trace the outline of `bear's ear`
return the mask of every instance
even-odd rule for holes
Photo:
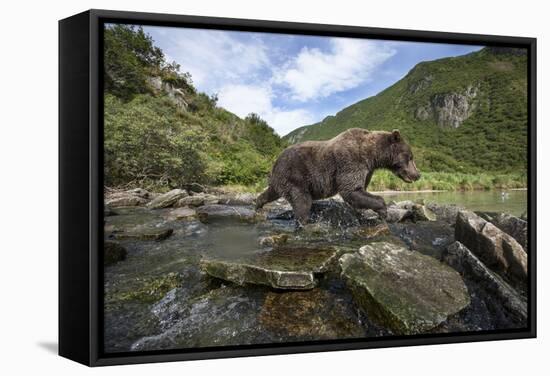
[[[391,137],[392,142],[399,142],[401,141],[401,137],[400,132],[398,129],[394,129],[392,132]]]

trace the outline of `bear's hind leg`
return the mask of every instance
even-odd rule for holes
[[[289,202],[292,206],[295,218],[298,222],[299,226],[303,226],[307,223],[309,219],[312,202],[312,198],[310,194],[302,191],[298,189],[292,189],[290,193],[285,197]]]
[[[260,209],[261,208],[266,204],[275,200],[279,198],[280,196],[271,186],[267,186],[269,187],[257,197],[256,202],[256,209]]]

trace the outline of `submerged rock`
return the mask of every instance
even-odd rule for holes
[[[261,246],[269,247],[278,246],[283,244],[286,243],[289,237],[288,234],[280,234],[276,235],[272,235],[268,236],[260,237],[258,241]]]
[[[199,207],[196,211],[199,220],[204,223],[210,223],[218,221],[230,220],[234,220],[247,222],[251,222],[255,221],[256,217],[255,211],[248,207],[240,206],[235,207],[226,205],[213,204],[211,205],[206,205]]]
[[[169,220],[192,220],[196,218],[196,212],[195,210],[188,207],[183,207],[179,208],[173,209],[168,212],[165,217]]]
[[[172,235],[173,231],[172,229],[144,229],[142,230],[135,230],[124,232],[113,232],[111,235],[113,238],[121,240],[147,240],[160,241],[165,239]]]
[[[386,223],[382,223],[375,226],[361,226],[357,228],[353,229],[353,235],[358,238],[369,239],[384,236],[390,235],[391,233],[390,229]]]
[[[389,225],[392,233],[400,238],[406,245],[410,249],[435,258],[439,260],[446,247],[454,241],[454,228],[446,222],[440,221],[426,221],[414,222],[407,221],[400,223],[393,223]]]
[[[527,303],[525,298],[515,290],[496,274],[490,270],[466,247],[461,243],[457,241],[450,245],[447,249],[443,257],[444,261],[446,262],[456,270],[467,277],[476,281],[481,289],[483,289],[492,296],[496,298],[496,303],[491,307],[493,311],[497,311],[506,310],[508,314],[514,321],[525,324],[527,319]]]
[[[227,286],[205,292],[203,295],[189,299],[174,299],[171,313],[174,317],[160,333],[144,337],[134,342],[131,347],[132,351],[156,350],[216,346],[240,345],[264,343],[273,343],[276,339],[269,336],[258,322],[258,317],[265,294],[264,290]]]
[[[369,318],[399,334],[411,334],[424,332],[437,326],[446,320],[449,316],[458,312],[470,304],[470,299],[464,282],[456,271],[431,257],[416,253],[391,243],[379,242],[364,246],[356,253],[343,255],[340,259],[342,274],[351,290],[358,306],[365,311]]]
[[[104,241],[104,265],[111,265],[117,262],[125,259],[127,254],[127,250],[119,244],[115,242],[109,241]]]
[[[455,239],[465,245],[469,249],[484,263],[493,270],[525,286],[527,279],[527,254],[519,243],[511,236],[507,234],[491,223],[485,220],[472,212],[466,211],[462,211],[458,213],[455,229]]]
[[[326,272],[338,256],[338,249],[323,249],[291,247],[285,248],[280,247],[266,252],[259,252],[237,260],[214,258],[203,258],[200,263],[201,269],[210,276],[234,283],[238,285],[253,284],[265,285],[280,289],[289,289],[302,290],[314,288],[317,284],[317,274]]]
[[[147,206],[151,209],[157,209],[169,207],[174,205],[177,201],[183,197],[187,196],[187,191],[180,189],[174,189],[170,191],[160,195],[154,198]]]
[[[365,330],[352,305],[344,302],[342,296],[327,290],[316,288],[308,291],[272,291],[267,293],[259,318],[259,322],[265,329],[278,334],[284,338],[295,338],[317,340],[325,339],[354,338],[365,336]]]

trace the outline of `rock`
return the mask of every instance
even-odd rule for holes
[[[477,107],[476,99],[480,87],[471,85],[461,92],[453,92],[436,94],[431,98],[427,104],[417,107],[414,112],[414,115],[417,119],[425,121],[431,118],[440,126],[449,126],[457,129],[464,121],[468,119]]]
[[[443,260],[460,273],[471,279],[475,280],[484,290],[497,299],[497,304],[493,304],[492,310],[496,311],[500,311],[504,308],[512,319],[521,323],[526,323],[527,317],[527,302],[520,294],[496,274],[489,269],[466,247],[461,243],[457,241],[450,245],[443,256]]]
[[[268,247],[278,246],[283,244],[287,242],[288,238],[288,234],[277,234],[279,235],[274,235],[266,236],[259,238],[259,243],[261,246]]]
[[[439,204],[432,202],[426,204],[426,207],[436,215],[437,220],[446,222],[450,224],[454,225],[459,211],[465,210],[464,207],[452,204]]]
[[[356,210],[344,202],[332,198],[330,199],[314,201],[311,210],[309,219],[310,223],[322,223],[327,224],[333,227],[343,228],[348,227],[364,225],[375,225],[382,222],[377,214],[371,210]],[[294,219],[294,214],[292,210],[277,210],[267,214],[267,220],[289,220]]]
[[[199,220],[204,223],[210,223],[218,221],[233,220],[248,222],[254,222],[256,218],[256,212],[250,208],[241,206],[234,207],[226,205],[212,204],[210,205],[205,205],[197,208],[196,212]]]
[[[405,221],[407,222],[389,224],[392,234],[397,235],[404,243],[410,249],[435,258],[440,260],[442,254],[448,245],[454,242],[454,229],[447,222],[439,221],[424,221],[416,222]]]
[[[397,207],[398,206],[391,206],[387,208],[386,221],[390,223],[400,222],[408,218],[412,215],[412,212],[409,210]]]
[[[203,258],[200,263],[201,269],[210,276],[234,283],[238,285],[253,284],[265,285],[280,289],[303,290],[314,288],[317,283],[316,274],[326,272],[338,255],[338,251],[334,249],[298,248],[285,248],[279,247],[267,252],[259,252],[244,258],[234,260],[215,258]]]
[[[167,238],[172,235],[173,231],[172,229],[146,229],[142,230],[136,230],[124,232],[113,232],[111,235],[113,238],[121,240],[142,240],[149,241],[147,240],[159,241],[163,240]]]
[[[497,227],[514,238],[523,248],[528,253],[528,225],[527,221],[509,214],[505,213],[499,213],[490,220],[496,227]]]
[[[354,229],[353,234],[355,237],[366,239],[370,239],[375,238],[381,236],[386,236],[391,234],[391,231],[386,223],[382,223],[375,226],[362,226]]]
[[[192,207],[198,207],[203,205],[207,205],[216,204],[219,202],[219,198],[213,195],[202,193],[198,193],[191,196],[184,197],[178,200],[174,206],[179,207],[191,206]]]
[[[124,207],[139,206],[147,204],[147,199],[138,196],[130,195],[125,196],[118,196],[105,200],[105,205],[108,207]]]
[[[511,236],[507,234],[491,223],[485,220],[472,212],[466,211],[462,211],[458,213],[455,229],[455,239],[463,244],[469,249],[484,263],[490,268],[500,274],[513,280],[523,285],[527,282],[527,254],[519,243]]]
[[[260,324],[266,329],[286,337],[315,340],[360,337],[365,336],[365,330],[352,306],[343,301],[342,297],[337,294],[327,290],[317,288],[306,291],[272,291],[267,293],[259,318]]]
[[[395,334],[413,334],[425,332],[439,325],[452,315],[471,304],[467,289],[460,275],[453,269],[431,257],[407,250],[394,244],[383,242],[377,242],[361,247],[357,253],[343,255],[340,259],[342,274],[351,290],[357,305],[366,312],[367,316],[384,327],[390,328]]]
[[[165,217],[169,220],[192,220],[196,218],[196,212],[194,209],[187,207],[181,207],[174,209],[170,210]]]
[[[235,195],[224,195],[219,198],[218,201],[219,204],[229,205],[236,206],[250,206],[255,204],[256,195],[251,193],[240,193]]]
[[[414,204],[412,208],[412,217],[413,221],[417,222],[418,221],[436,221],[436,216],[431,210],[427,208],[423,205],[418,204]]]
[[[273,343],[274,339],[266,335],[258,321],[259,314],[265,293],[256,289],[228,286],[207,291],[203,295],[190,299],[175,299],[173,310],[174,320],[170,320],[170,325],[160,331],[135,340],[130,349],[136,351],[171,349],[172,350],[177,346],[192,348],[251,344],[266,343]]]
[[[403,209],[411,211],[416,204],[413,201],[409,200],[403,200],[405,201],[396,202],[394,206],[400,209]]]
[[[115,242],[109,241],[104,241],[104,265],[108,266],[125,259],[127,255],[127,251],[124,247],[119,244]]]
[[[187,196],[187,192],[182,189],[174,189],[166,193],[160,195],[153,199],[147,206],[151,209],[157,209],[169,207],[174,205],[177,201],[183,197]]]

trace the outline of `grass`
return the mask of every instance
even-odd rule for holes
[[[527,186],[527,177],[522,174],[500,174],[482,173],[478,174],[458,173],[436,172],[428,172],[422,173],[421,179],[413,183],[406,183],[387,170],[381,170],[374,174],[368,189],[374,191],[394,190],[401,191],[436,190],[456,191],[471,190],[481,190],[500,189],[523,188]]]
[[[527,177],[519,173],[511,173],[507,174],[491,173],[470,174],[466,173],[428,172],[423,172],[420,180],[413,183],[406,183],[387,170],[379,170],[374,175],[368,187],[368,191],[385,191],[389,190],[402,191],[438,190],[451,191],[467,191],[482,190],[523,188],[527,187]],[[251,185],[226,185],[215,187],[218,189],[225,192],[241,193],[248,192],[260,193],[266,188],[266,182],[261,182]]]

